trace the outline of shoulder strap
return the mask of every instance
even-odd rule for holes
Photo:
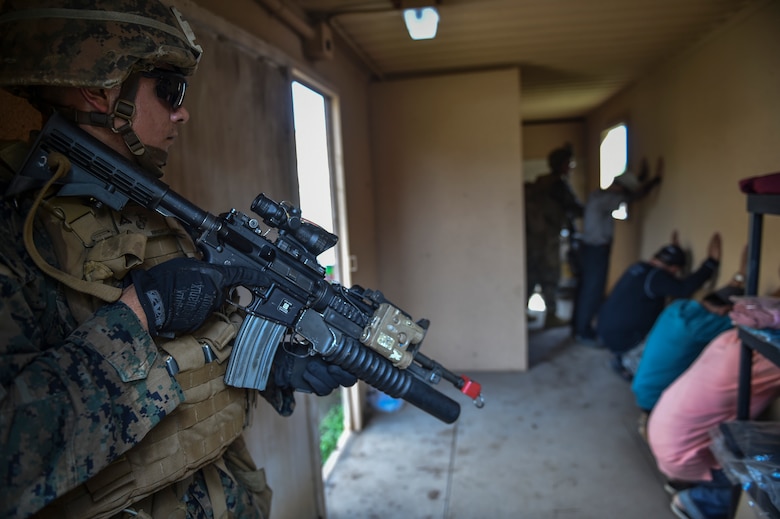
[[[48,163],[57,169],[37,195],[25,220],[23,236],[25,247],[36,265],[45,273],[73,289],[99,298],[107,302],[116,302],[120,297],[122,292],[120,288],[97,282],[89,282],[66,273],[50,265],[43,259],[35,246],[33,238],[33,225],[36,213],[45,195],[56,181],[67,173],[71,167],[70,161],[64,156],[56,152],[51,152],[48,157]]]
[[[28,148],[25,142],[19,141],[0,141],[0,181],[4,184],[10,183],[17,170],[21,167],[28,152]]]

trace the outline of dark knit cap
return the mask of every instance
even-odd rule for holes
[[[684,266],[686,262],[686,257],[684,252],[678,245],[671,244],[664,247],[657,252],[654,257],[668,266]]]

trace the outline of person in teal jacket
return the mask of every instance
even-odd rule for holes
[[[732,306],[729,296],[741,295],[745,292],[740,286],[728,285],[705,296],[701,302],[690,299],[682,299],[674,301],[667,306],[656,321],[647,337],[640,362],[632,382],[632,389],[638,406],[645,412],[650,412],[663,391],[670,384],[691,365],[707,344],[720,334],[733,326],[728,314]]]

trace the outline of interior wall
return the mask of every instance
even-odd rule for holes
[[[197,0],[198,5],[216,14],[237,27],[262,38],[271,49],[279,52],[299,69],[323,84],[340,97],[339,111],[341,135],[341,146],[335,159],[338,166],[343,167],[346,198],[346,211],[348,219],[349,247],[356,269],[352,273],[352,282],[378,289],[377,256],[375,239],[374,188],[370,153],[368,117],[368,87],[370,75],[348,45],[334,32],[333,59],[311,60],[306,58],[301,38],[278,18],[263,8],[259,0]]]
[[[520,128],[517,119],[520,86],[517,68],[487,72],[385,82],[372,85],[370,93],[374,167],[377,193],[376,206],[381,286],[387,287],[385,295],[416,318],[425,317],[432,322],[422,350],[453,370],[523,370],[527,368],[527,345],[525,329],[524,220]]]
[[[647,156],[653,165],[658,157],[663,157],[665,164],[663,183],[639,217],[617,227],[611,272],[611,282],[634,260],[649,257],[668,240],[671,232],[677,228],[683,246],[690,251],[696,267],[704,259],[709,238],[715,230],[722,234],[724,251],[718,283],[724,285],[738,269],[740,254],[749,234],[745,195],[738,188],[739,179],[780,171],[780,116],[780,62],[776,56],[780,45],[780,2],[768,1],[718,31],[705,41],[656,70],[594,112],[588,122],[590,156],[598,157],[598,134],[617,119],[627,118],[629,123],[630,155],[635,158]],[[760,293],[766,293],[779,287],[780,241],[773,239],[780,229],[780,219],[769,216],[765,218]],[[625,247],[632,236],[639,236],[635,247]]]

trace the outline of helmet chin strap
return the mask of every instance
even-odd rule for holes
[[[157,170],[162,167],[167,163],[168,152],[160,148],[155,147],[147,144],[145,147],[146,151],[144,156],[151,160]],[[160,170],[160,176],[162,176],[162,172]]]
[[[138,91],[140,75],[134,72],[122,84],[119,96],[111,113],[91,112],[80,111],[70,108],[58,108],[57,110],[78,124],[108,128],[122,138],[133,158],[142,168],[160,178],[163,174],[160,168],[167,162],[167,151],[144,144],[133,129],[132,124],[136,109],[135,100]]]

